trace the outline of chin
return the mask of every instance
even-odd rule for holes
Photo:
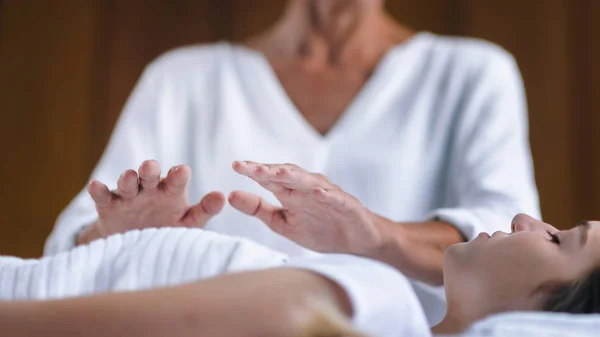
[[[446,265],[464,264],[468,258],[470,249],[469,248],[470,246],[468,242],[458,243],[453,245],[446,249],[443,258],[443,267],[446,268]]]
[[[460,242],[462,243],[458,243],[454,244],[447,248],[444,255],[448,255],[448,254],[452,255],[457,254],[464,254],[468,248],[469,244],[469,242]]]
[[[443,266],[444,266],[450,262],[456,260],[461,254],[461,247],[456,246],[461,244],[455,244],[446,249],[443,256]]]

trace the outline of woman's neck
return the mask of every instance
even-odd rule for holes
[[[499,311],[485,304],[487,303],[482,301],[482,297],[474,296],[477,294],[462,294],[462,296],[453,296],[446,291],[447,303],[447,311],[445,317],[439,324],[432,328],[432,332],[436,334],[457,334],[462,332],[465,330],[475,322]]]
[[[446,315],[442,321],[431,329],[432,333],[437,334],[457,334],[467,329],[471,325],[474,320],[467,319],[463,316],[457,315],[449,309]]]
[[[247,42],[249,46],[257,49],[265,54],[272,61],[281,61],[300,58],[313,64],[360,67],[374,67],[389,49],[411,37],[413,32],[390,19],[382,9],[376,6],[370,7],[348,6],[343,9],[319,6],[317,1],[297,0],[290,2],[283,17],[275,26],[265,33]]]

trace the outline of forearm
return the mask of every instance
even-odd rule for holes
[[[304,270],[273,269],[262,271],[227,275],[202,282],[171,288],[141,292],[109,294],[74,299],[39,302],[0,302],[0,324],[4,336],[92,336],[143,336],[147,337],[170,336],[290,336],[297,335],[299,327],[292,313],[306,305],[306,297],[315,296],[350,316],[350,306],[345,294],[336,284],[319,275]]]
[[[434,285],[443,285],[442,263],[445,250],[453,244],[466,241],[456,227],[444,222],[434,221],[407,223],[397,223],[379,216],[374,216],[376,224],[381,236],[381,244],[373,250],[369,257],[386,263],[402,271],[407,277]]]

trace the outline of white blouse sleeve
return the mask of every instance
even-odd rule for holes
[[[538,197],[534,179],[531,153],[529,147],[527,109],[524,90],[518,67],[510,54],[494,49],[494,53],[489,53],[488,58],[483,64],[472,68],[471,83],[464,90],[461,108],[457,113],[450,145],[450,163],[448,177],[450,192],[445,198],[447,207],[435,210],[430,217],[448,222],[456,226],[468,240],[472,239],[480,232],[492,232],[497,230],[510,231],[511,218],[518,213],[527,213],[535,218],[540,216]]]
[[[347,255],[326,254],[321,256],[290,260],[286,266],[309,270],[324,276],[337,283],[346,293],[350,300],[354,314],[352,320],[356,328],[369,336],[379,337],[422,336],[432,336],[422,308],[407,278],[401,273],[387,265],[380,262],[355,256]]]
[[[159,160],[157,150],[157,143],[156,109],[159,92],[158,83],[160,82],[159,73],[150,65],[141,77],[126,104],[106,149],[100,161],[94,170],[90,179],[96,179],[106,184],[111,189],[116,188],[116,183],[120,175],[127,169],[137,169],[142,162],[147,159],[154,159]],[[94,202],[88,194],[86,186],[60,215],[51,234],[45,244],[44,255],[51,255],[68,250],[74,247],[77,233],[85,226],[96,221],[97,215]]]

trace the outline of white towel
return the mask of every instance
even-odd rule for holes
[[[217,234],[199,229],[175,228],[137,230],[111,236],[54,256],[31,260],[0,256],[0,300],[37,299],[62,298],[103,292],[137,290],[180,284],[200,280],[228,272],[261,269],[282,265],[287,261],[287,256],[245,239]]]
[[[535,337],[596,337],[600,335],[600,314],[575,314],[540,312],[511,312],[493,315],[476,323],[464,333],[455,337],[499,337],[512,336]]]
[[[197,229],[174,228],[134,230],[133,231],[103,239],[67,252],[37,260],[26,260],[10,257],[0,257],[0,300],[14,300],[62,298],[114,291],[128,291],[170,286],[201,280],[226,273],[282,266],[309,270],[333,280],[345,290],[351,302],[354,313],[353,322],[358,329],[377,337],[430,336],[426,319],[408,280],[396,270],[382,263],[364,258],[348,255],[322,254],[290,260],[284,255],[248,240]]]

